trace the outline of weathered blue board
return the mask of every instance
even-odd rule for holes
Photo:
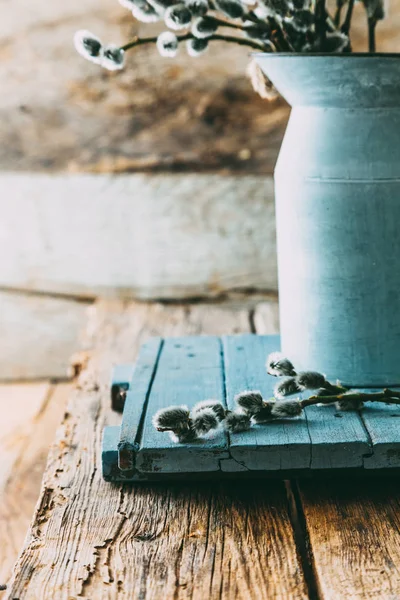
[[[267,424],[253,426],[250,430],[242,433],[228,434],[221,429],[213,438],[189,444],[177,444],[172,442],[167,432],[161,433],[153,429],[152,418],[158,409],[171,405],[184,404],[190,408],[201,400],[218,399],[228,408],[234,409],[234,398],[237,393],[250,389],[260,390],[265,398],[271,398],[277,379],[266,374],[265,365],[267,354],[280,348],[279,336],[247,335],[221,337],[197,336],[181,338],[153,338],[142,347],[136,365],[122,365],[114,370],[111,392],[113,407],[120,407],[124,398],[124,409],[121,427],[105,427],[102,457],[104,478],[108,481],[136,481],[167,478],[189,475],[222,477],[226,474],[258,474],[266,473],[283,476],[341,469],[360,471],[400,467],[400,407],[370,402],[362,412],[338,412],[334,406],[307,407],[300,418],[273,421]]]

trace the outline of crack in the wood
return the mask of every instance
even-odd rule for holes
[[[82,580],[81,588],[78,597],[85,597],[92,585],[93,579],[100,570],[100,566],[107,567],[108,581],[103,578],[103,584],[111,584],[115,582],[115,577],[112,570],[111,563],[111,558],[112,548],[119,536],[122,530],[124,525],[128,518],[121,515],[121,518],[112,537],[107,539],[101,544],[94,546],[93,556],[94,558],[92,565],[86,565],[87,577]],[[118,579],[117,583],[117,587],[120,588],[124,582]]]
[[[374,447],[372,439],[365,422],[364,419],[362,412],[360,410],[359,414],[360,420],[365,433],[367,437],[369,448],[369,452],[362,455],[362,464],[365,469],[365,461],[373,457],[374,453]]]
[[[173,600],[178,600],[180,593],[180,588],[182,587],[180,583],[180,569],[182,560],[184,544],[184,538],[182,538],[181,542],[177,551],[175,559],[175,587],[173,596]]]
[[[184,316],[188,317],[190,310],[190,306],[185,305],[206,304],[211,304],[215,305],[233,300],[237,300],[237,295],[242,296],[246,304],[250,304],[254,295],[254,300],[258,303],[263,300],[270,301],[277,301],[278,295],[276,291],[267,288],[245,287],[232,287],[226,291],[222,291],[211,296],[209,294],[203,296],[201,295],[189,296],[182,298],[168,298],[162,297],[154,298],[154,301],[167,305],[183,305],[187,310]]]
[[[247,467],[243,461],[240,461],[234,458],[231,453],[229,446],[227,449],[229,456],[225,458],[222,458],[218,459],[218,470],[222,472],[223,472],[222,465],[223,461],[232,461],[242,467],[247,471],[252,471],[251,469]]]
[[[314,566],[314,561],[309,534],[298,487],[297,481],[285,481],[285,485],[288,503],[288,512],[292,527],[296,550],[302,570],[308,594],[309,600],[323,600],[318,590],[318,584]]]

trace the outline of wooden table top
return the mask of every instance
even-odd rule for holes
[[[100,466],[100,449],[103,426],[119,424],[121,417],[110,410],[109,377],[112,364],[134,360],[140,344],[152,335],[226,334],[252,331],[269,334],[277,331],[276,306],[264,302],[252,309],[231,305],[188,305],[103,302],[95,304],[87,332],[87,353],[83,354],[78,378],[49,457],[40,497],[30,529],[5,596],[9,600],[109,599],[204,599],[208,598],[283,599],[400,598],[400,485],[395,477],[361,480],[346,478],[291,481],[284,482],[275,480],[169,484],[113,485],[103,481]]]

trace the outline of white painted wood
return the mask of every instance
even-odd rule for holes
[[[0,291],[0,380],[15,380],[45,378],[66,378],[67,374],[70,356],[79,349],[80,333],[84,328],[87,318],[87,303],[77,301],[31,294],[27,295],[11,292]]]
[[[272,179],[260,176],[180,175],[41,175],[1,174],[0,179],[0,256],[8,258],[0,261],[0,286],[90,296],[101,294],[143,298],[182,298],[194,296],[215,296],[234,289],[276,290],[275,224]]]

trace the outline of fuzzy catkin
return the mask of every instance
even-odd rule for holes
[[[262,99],[273,100],[278,97],[278,92],[271,82],[264,74],[259,66],[253,58],[247,68],[246,73],[250,80],[254,91],[258,93]],[[269,367],[267,362],[267,370],[270,375],[278,376],[278,372],[270,372]],[[289,375],[295,374],[294,370],[290,370]],[[246,33],[247,31],[249,28],[246,28]]]
[[[226,410],[222,403],[217,400],[205,400],[196,404],[192,409],[191,414],[194,415],[205,408],[210,409],[214,412],[218,420],[220,421],[224,419]]]
[[[295,378],[291,377],[292,378],[287,378],[277,384],[274,389],[274,396],[279,399],[282,399],[293,394],[303,391],[300,387]]]
[[[179,3],[168,8],[165,12],[165,24],[170,28],[174,30],[179,30],[187,28],[191,22],[192,16],[190,11],[184,3]]]
[[[200,17],[205,16],[208,10],[209,6],[207,0],[186,0],[186,4],[191,13],[194,17]]]
[[[294,367],[290,360],[281,353],[279,352],[272,352],[268,357],[266,363],[266,368],[269,375],[276,376],[295,376],[296,374]]]
[[[218,27],[218,23],[211,17],[206,16],[197,19],[193,22],[191,30],[192,34],[197,38],[201,39],[210,37],[217,31]]]
[[[306,33],[310,31],[314,25],[315,19],[315,15],[311,11],[307,10],[300,10],[296,11],[288,17],[285,18],[285,22],[290,23],[295,30],[302,33]]]
[[[156,45],[159,52],[161,56],[169,58],[175,57],[178,51],[179,47],[177,36],[173,33],[169,31],[165,31],[158,36]]]
[[[173,432],[174,431],[169,431],[170,439],[175,443],[189,443],[194,442],[199,440],[198,436],[192,427],[185,430]]]
[[[256,391],[253,390],[249,391],[245,391],[241,392],[235,396],[234,400],[237,405],[247,414],[251,416],[259,412],[263,407],[263,399],[261,394],[258,390]]]
[[[189,428],[189,420],[190,414],[187,406],[181,405],[183,406],[172,406],[158,410],[153,417],[152,421],[155,428],[160,431],[172,430],[173,431],[184,430]]]
[[[368,18],[376,20],[380,20],[384,19],[385,15],[385,9],[383,0],[362,0],[367,13]]]
[[[272,408],[271,415],[275,418],[292,418],[298,416],[302,413],[303,409],[299,401],[295,400],[285,400],[280,402],[276,402]]]
[[[299,372],[296,377],[296,383],[298,384],[299,388],[303,390],[308,389],[313,390],[324,387],[326,383],[326,380],[324,375],[318,372],[310,371],[306,371],[304,372]]]
[[[145,0],[136,0],[133,4],[131,9],[133,17],[139,21],[145,23],[151,23],[160,21],[161,18],[159,12],[149,3]]]
[[[102,44],[99,38],[93,34],[89,31],[85,30],[80,30],[75,33],[74,38],[74,42],[75,48],[80,55],[86,59],[97,64],[101,63],[102,51]]]
[[[176,4],[176,0],[147,0],[150,5],[161,15],[164,15],[166,9],[175,4]]]
[[[204,408],[197,412],[192,418],[192,427],[195,434],[199,437],[206,435],[218,427],[219,421],[214,411],[210,408]]]
[[[103,47],[101,55],[101,66],[111,71],[119,70],[124,67],[124,56],[125,54],[123,49],[113,44],[108,44],[107,46]]]
[[[251,420],[250,416],[244,413],[232,411],[228,411],[226,415],[224,422],[224,426],[227,431],[233,433],[238,433],[250,429],[251,425]]]
[[[204,38],[203,39],[195,38],[187,40],[186,44],[188,55],[192,57],[197,57],[203,54],[207,50],[208,46],[208,39]]]
[[[235,19],[241,18],[244,14],[244,8],[242,4],[239,0],[214,0],[217,8],[220,11],[226,16],[230,18]]]
[[[258,424],[265,423],[269,422],[271,420],[272,416],[272,411],[273,407],[275,404],[275,402],[263,402],[263,406],[260,411],[253,415],[253,421]]]

